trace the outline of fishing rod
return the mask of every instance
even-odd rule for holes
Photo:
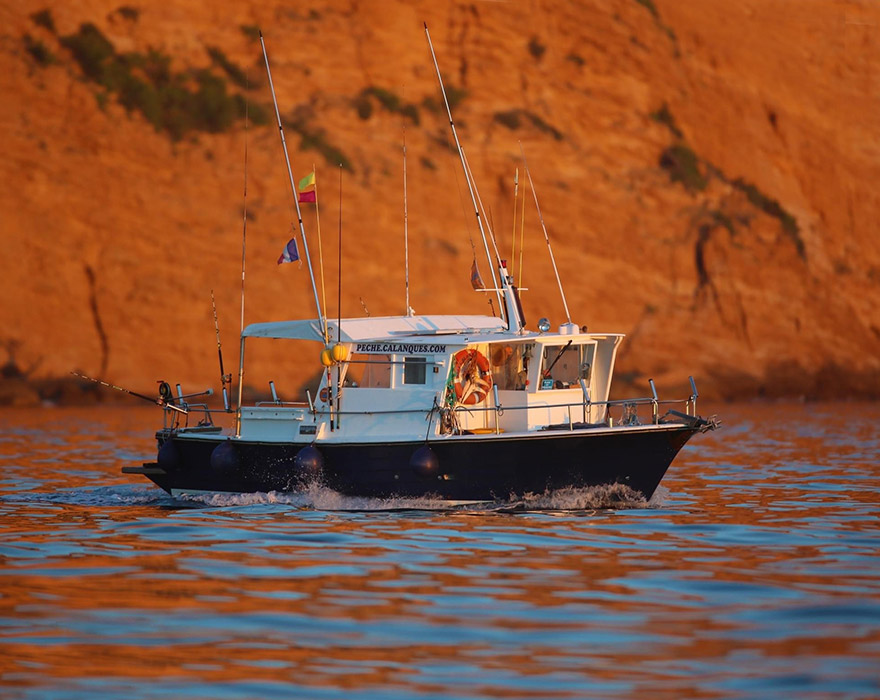
[[[337,346],[341,346],[342,288],[342,173],[343,167],[341,163],[339,165],[339,206],[338,251],[338,291],[337,310],[338,314],[337,331]],[[340,426],[341,379],[342,371],[342,367],[337,359],[336,370],[336,429],[338,430]],[[336,347],[332,352],[335,361],[336,359]]]
[[[244,366],[243,362],[245,315],[245,272],[246,250],[247,206],[248,139],[249,113],[249,74],[245,73],[247,85],[246,97],[244,160],[243,211],[242,247],[241,266],[241,298],[240,321],[240,344],[238,390],[234,421],[235,433],[236,438],[240,436],[240,423],[242,399]]]
[[[220,372],[221,378],[222,393],[224,406],[225,411],[230,412],[229,398],[227,388],[227,383],[231,386],[232,375],[225,373],[224,368],[218,318],[214,293],[212,288],[211,293],[212,306],[216,337]]]
[[[530,173],[522,143],[519,142],[525,169],[533,195],[542,228],[559,289],[568,324],[572,324],[571,318],[564,293],[563,288],[556,263],[549,237],[538,201],[537,196]]]
[[[518,168],[515,169],[514,186],[514,196],[513,219],[512,234],[511,257],[511,274],[513,274],[513,268],[516,258],[515,256],[516,252],[516,216],[518,201],[519,177]]]
[[[72,370],[69,374],[92,382],[130,395],[149,402],[155,405],[166,407],[181,413],[188,414],[187,410],[179,406],[174,405],[173,401],[185,398],[192,398],[205,395],[209,396],[213,394],[213,390],[209,388],[205,391],[178,397],[175,399],[167,382],[161,381],[157,382],[160,386],[159,392],[160,396],[157,398],[150,397],[133,391],[80,373]]]
[[[478,225],[486,250],[487,257],[491,263],[485,229],[475,194],[475,185],[471,179],[459,138],[458,137],[442,78],[426,22],[424,23],[425,33],[434,64],[450,125],[467,183]],[[493,283],[502,313],[502,318],[506,316],[499,286],[495,275],[494,266],[490,265],[490,272],[492,273]]]
[[[343,166],[340,162],[339,167],[339,219],[338,242],[338,313],[337,336],[337,343],[341,343],[341,319],[342,311],[341,307],[342,291],[342,170]]]
[[[320,221],[320,216],[316,166],[314,162],[312,170],[315,198],[316,225],[318,244],[321,291],[321,296],[324,308],[329,309],[326,298],[325,273],[323,258],[323,248]],[[324,330],[325,342],[329,347],[330,337],[326,316],[324,322]]]
[[[283,127],[274,86],[271,75],[267,53],[262,32],[260,31],[259,35],[271,93],[288,173],[290,185],[295,205],[300,230],[303,241],[309,273],[317,310],[318,318],[323,330],[325,344],[328,340],[326,321],[323,315],[314,275],[310,260],[309,249],[304,227],[298,195],[292,172],[292,168],[284,135]]]

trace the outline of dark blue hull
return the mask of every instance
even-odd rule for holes
[[[549,431],[518,436],[474,435],[447,437],[426,442],[341,444],[323,443],[311,447],[300,444],[235,441],[219,436],[197,438],[184,432],[159,432],[160,450],[158,461],[139,468],[126,468],[124,472],[143,474],[167,492],[249,492],[296,491],[313,480],[344,495],[376,498],[434,496],[449,500],[497,500],[563,488],[622,484],[650,499],[679,450],[701,426],[676,424],[605,430]]]

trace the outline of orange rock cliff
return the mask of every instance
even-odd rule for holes
[[[491,313],[486,296],[470,290],[471,240],[481,246],[423,32],[427,22],[453,106],[456,125],[502,251],[523,281],[525,314],[532,329],[541,315],[558,324],[566,320],[519,153],[525,149],[573,321],[593,331],[627,332],[617,365],[617,390],[641,387],[653,376],[663,395],[683,394],[693,373],[704,396],[878,397],[880,386],[880,194],[880,6],[867,0],[788,0],[445,2],[214,3],[171,0],[162,4],[99,0],[62,4],[24,0],[0,6],[0,122],[5,140],[0,162],[0,363],[36,378],[62,376],[74,369],[147,394],[158,378],[195,390],[220,383],[210,293],[215,291],[227,371],[237,370],[243,228],[247,219],[245,322],[313,317],[315,304],[305,268],[275,263],[297,223],[257,36],[263,29],[296,179],[317,168],[322,231],[320,257],[314,204],[302,207],[314,264],[323,256],[327,314],[337,316],[339,188],[342,182],[342,315],[396,315],[405,311],[402,140],[406,140],[411,305],[417,313]],[[319,347],[301,357],[278,340],[251,351],[245,383],[260,387],[273,377],[283,397],[292,398],[318,367]],[[520,203],[514,212],[514,174],[519,169]],[[522,226],[524,249],[522,270],[517,251]]]

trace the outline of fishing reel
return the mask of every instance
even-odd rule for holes
[[[213,396],[214,390],[210,388],[205,391],[188,394],[184,394],[180,393],[180,385],[178,385],[178,396],[174,396],[170,384],[164,380],[159,380],[159,398],[156,403],[163,405],[174,407],[175,402],[183,404],[185,399],[195,398],[203,396]]]
[[[167,382],[161,380],[157,382],[159,385],[158,394],[159,392],[159,400],[164,403],[168,403],[173,402],[174,398],[170,384]]]

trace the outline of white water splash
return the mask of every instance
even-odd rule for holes
[[[671,493],[668,488],[661,485],[658,486],[650,500],[647,504],[647,507],[652,508],[665,508],[669,501]]]
[[[271,504],[288,505],[297,508],[328,512],[339,511],[373,512],[405,510],[471,512],[572,511],[659,507],[668,494],[666,488],[649,502],[639,493],[624,485],[617,484],[578,488],[565,488],[538,494],[527,494],[521,498],[513,495],[507,499],[482,502],[457,502],[444,500],[438,496],[374,498],[347,496],[313,482],[302,492],[264,492],[241,494],[224,493],[187,495],[182,500],[214,507],[232,507]]]
[[[583,510],[645,508],[648,504],[643,495],[627,486],[620,484],[612,484],[580,488],[568,487],[539,494],[526,494],[520,502],[523,509],[530,510]]]

